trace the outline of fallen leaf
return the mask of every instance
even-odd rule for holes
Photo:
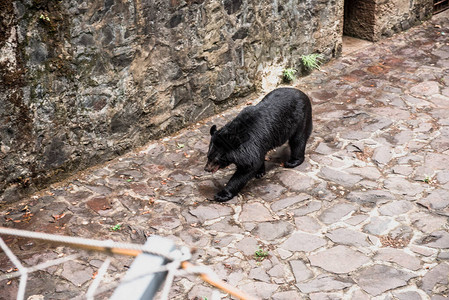
[[[65,213],[63,213],[59,215],[52,215],[52,217],[53,217],[55,221],[57,221],[65,216]]]

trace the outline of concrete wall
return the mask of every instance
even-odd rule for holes
[[[17,200],[21,191],[43,186],[72,172],[112,158],[153,138],[165,135],[233,105],[238,98],[249,94],[260,86],[264,70],[269,66],[296,67],[301,55],[316,52],[323,53],[328,60],[341,52],[343,1],[265,0],[61,0],[7,0],[0,3],[0,203]]]

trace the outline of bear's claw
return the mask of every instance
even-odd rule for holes
[[[284,163],[284,167],[289,168],[293,168],[300,165],[304,162],[304,158],[296,160],[289,160],[289,161]]]
[[[225,190],[222,190],[215,195],[214,200],[218,202],[224,202],[229,200],[233,198],[234,196],[233,194]]]

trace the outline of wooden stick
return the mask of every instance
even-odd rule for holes
[[[233,286],[232,286],[225,282],[219,279],[211,278],[208,274],[202,273],[198,274],[202,280],[210,284],[215,287],[220,289],[239,299],[244,300],[258,300],[258,299],[254,297],[247,294]],[[184,270],[189,271],[189,268],[191,268],[195,266],[189,262],[185,261],[181,263],[181,265]]]

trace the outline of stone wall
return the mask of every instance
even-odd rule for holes
[[[430,18],[432,14],[433,6],[433,0],[398,0],[394,1],[386,0],[376,0],[376,29],[373,37],[373,41],[377,41],[385,37],[391,36],[395,33],[406,30],[413,26],[420,24],[421,22]]]
[[[393,1],[387,0],[345,0],[344,34],[371,41],[378,41],[395,33],[406,30],[414,26],[431,17],[433,6],[433,0],[397,0]]]
[[[249,94],[259,87],[264,72],[269,66],[296,67],[301,55],[316,52],[323,53],[327,60],[341,52],[343,1],[265,0],[155,0],[151,1],[131,0],[7,0],[0,3],[0,79],[0,203],[13,201],[19,197],[21,191],[43,186],[72,172],[112,158],[157,137],[168,134],[234,104],[238,98]]]
[[[364,1],[354,0],[345,0],[344,5],[344,34],[366,40],[372,40],[374,35],[376,25],[375,20],[375,1],[373,0]]]

